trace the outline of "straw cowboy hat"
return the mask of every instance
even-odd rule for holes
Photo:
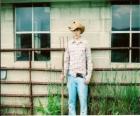
[[[72,25],[68,27],[70,31],[75,31],[73,30],[80,29],[81,31],[81,35],[85,30],[85,26],[83,26],[80,22],[76,21],[75,21],[71,24]]]

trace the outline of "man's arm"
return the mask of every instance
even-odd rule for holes
[[[93,67],[91,53],[91,48],[90,48],[88,43],[86,41],[86,53],[87,67],[87,71],[86,80],[90,81],[92,75],[92,71]]]
[[[70,56],[69,55],[69,51],[68,47],[65,48],[64,59],[64,74],[63,72],[65,78],[67,76],[67,72],[69,67],[69,62]]]

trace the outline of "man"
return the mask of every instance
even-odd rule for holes
[[[69,98],[68,102],[69,106],[69,115],[76,115],[76,94],[78,93],[79,98],[80,102],[80,115],[87,115],[87,106],[88,88],[88,84],[89,84],[92,72],[92,68],[91,53],[90,47],[88,45],[87,41],[82,38],[81,35],[84,32],[85,28],[80,22],[76,21],[75,20],[69,28],[69,30],[73,32],[73,39],[68,42],[68,46],[65,51],[64,60],[64,71],[61,76],[62,81],[67,75],[68,81],[67,85],[68,89],[68,92]]]

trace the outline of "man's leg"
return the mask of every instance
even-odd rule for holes
[[[67,84],[68,89],[69,101],[68,99],[69,111],[69,115],[76,115],[76,88],[75,77],[74,77],[70,75],[68,75],[68,86]]]
[[[78,83],[77,90],[78,90],[78,94],[80,101],[80,115],[87,115],[87,102],[88,88],[88,84],[87,86],[84,82],[84,78],[77,78],[78,80],[77,79]]]

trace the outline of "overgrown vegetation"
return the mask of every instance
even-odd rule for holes
[[[47,105],[45,106],[44,107],[40,100],[38,97],[39,106],[36,106],[35,108],[36,112],[37,112],[43,115],[60,115],[61,111],[61,99],[60,94],[57,93],[55,96],[53,94],[49,93],[48,97],[46,97],[46,101]]]
[[[96,99],[90,99],[89,102],[89,112],[90,114],[103,115],[129,115],[140,114],[140,105],[139,86],[135,85],[137,84],[126,86],[118,85],[114,85],[108,84],[110,85],[95,86],[95,87],[91,89],[94,90],[93,93],[94,96],[98,96],[102,98]],[[117,73],[114,73],[113,78],[114,76],[114,80],[111,83],[117,83]],[[126,75],[125,74],[120,78],[124,79],[122,78],[126,79]],[[104,74],[104,76],[108,77],[110,75]],[[136,72],[132,74],[134,75],[133,76],[137,74],[139,74]],[[111,80],[107,80],[108,83],[110,83],[110,81]],[[132,83],[135,83],[135,81],[132,81]]]
[[[106,97],[108,96],[106,95],[105,94],[106,98],[103,96],[102,95],[101,99],[94,99],[90,100],[89,105],[90,110],[90,114],[94,114],[103,115],[107,114],[114,115],[120,114],[121,116],[121,114],[125,115],[129,114],[127,115],[134,114],[140,114],[140,106],[139,95],[138,88],[135,86],[128,86],[130,87],[119,88],[122,90],[117,91],[118,87],[117,89],[116,87],[117,94],[110,97]],[[99,91],[102,92],[102,91],[103,90]],[[103,97],[105,98],[102,98]]]
[[[9,108],[2,108],[1,107],[0,112],[1,115],[5,115],[9,112]]]

